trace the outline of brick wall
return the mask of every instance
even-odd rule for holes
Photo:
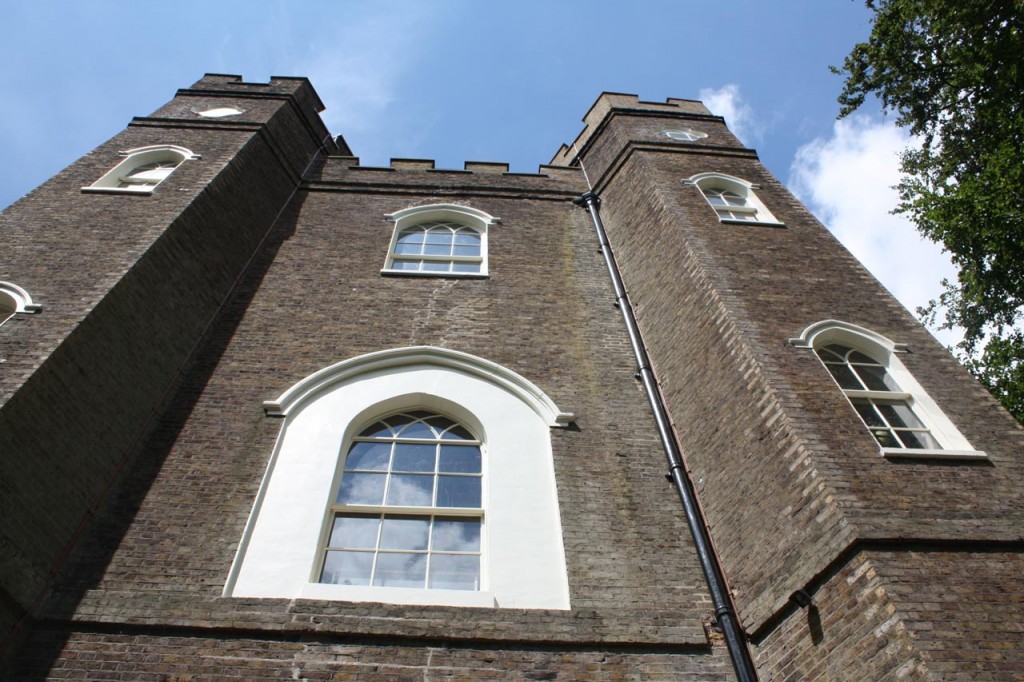
[[[1022,525],[1021,429],[913,318],[716,119],[686,111],[668,117],[660,105],[641,112],[612,106],[583,159],[603,199],[602,213],[656,371],[744,623],[760,640],[770,631],[794,591],[811,584],[859,539],[923,539],[955,543],[970,540],[1012,553]],[[904,363],[975,448],[989,453],[986,463],[887,459],[813,353],[786,343],[811,323],[835,318],[867,327],[909,347]],[[683,181],[699,172],[719,172],[754,182],[757,195],[784,226],[721,223],[697,188]],[[944,568],[944,584],[968,590],[974,581],[971,565],[951,560]],[[686,126],[709,134],[694,144],[666,144],[663,131]],[[870,642],[850,638],[835,660],[856,660],[852,653]],[[1000,646],[1015,646],[1010,631],[993,632]],[[865,616],[861,603],[848,605],[851,623]],[[788,656],[785,644],[760,657]]]
[[[25,287],[44,311],[0,328],[0,350],[5,360],[0,378],[0,479],[4,494],[0,498],[0,581],[5,596],[0,602],[14,613],[30,609],[126,459],[132,455],[193,348],[296,185],[298,174],[318,152],[322,141],[307,134],[302,142],[282,131],[298,129],[295,101],[305,82],[277,83],[272,107],[255,107],[247,122],[210,123],[189,112],[187,119],[157,118],[138,119],[124,131],[3,212],[0,228],[13,256],[1,266],[0,277]],[[150,195],[100,194],[80,192],[121,160],[118,151],[156,144],[178,144],[202,156],[185,162]]]
[[[729,679],[727,657],[705,634],[712,610],[673,489],[663,478],[665,467],[645,398],[633,376],[635,368],[587,214],[570,202],[585,188],[578,172],[551,168],[544,174],[502,174],[500,164],[467,171],[429,170],[430,163],[398,162],[387,168],[364,168],[351,157],[332,157],[310,174],[207,336],[123,484],[102,513],[41,615],[45,624],[23,665],[29,670],[115,667],[135,671],[147,658],[132,647],[96,645],[96,629],[141,628],[138,643],[167,627],[199,633],[179,644],[180,673],[208,649],[247,650],[246,637],[257,636],[261,653],[237,654],[288,674],[298,664],[310,678],[332,667],[325,662],[296,663],[296,637],[329,661],[344,654],[361,676],[375,669],[403,680],[386,662],[411,657],[410,674],[512,677],[537,669],[538,679],[578,679],[584,670],[595,679],[680,679],[698,669],[709,679]],[[372,350],[429,344],[475,354],[520,372],[578,418],[572,428],[551,431],[572,610],[534,611],[223,598],[221,593],[281,423],[263,414],[261,403],[316,370]],[[489,233],[489,277],[483,280],[380,276],[394,225],[383,217],[405,207],[439,202],[467,204],[502,219]],[[410,642],[406,651],[343,645],[336,643],[352,636]],[[104,649],[91,663],[80,663],[82,640]],[[228,676],[232,666],[222,660],[209,669]],[[440,640],[436,647],[415,644],[423,637]]]

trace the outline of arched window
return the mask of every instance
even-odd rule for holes
[[[6,282],[0,282],[0,326],[17,313],[34,313],[41,310],[41,306],[34,303],[26,290],[14,284]]]
[[[306,377],[265,407],[269,415],[285,417],[282,429],[225,587],[225,596],[295,598],[459,606],[569,609],[569,598],[549,430],[570,421],[538,387],[513,372],[475,356],[439,348],[417,347],[376,352],[345,361]]]
[[[499,220],[479,210],[463,206],[443,204],[408,208],[388,216],[396,225],[383,273],[437,276],[470,277],[487,275],[487,229]]]
[[[841,344],[833,343],[815,348],[817,354],[852,404],[874,437],[883,448],[900,449],[940,449],[939,444],[911,408],[912,396],[902,390],[892,378],[883,364],[853,348]]]
[[[127,157],[92,185],[82,189],[86,191],[120,192],[137,193],[150,193],[178,167],[184,160],[200,158],[187,149],[175,146],[150,146],[122,152]]]
[[[690,142],[706,138],[708,137],[706,133],[687,128],[664,131],[664,135],[671,139],[678,141]]]
[[[886,455],[909,457],[985,457],[984,453],[975,450],[900,361],[898,355],[906,348],[876,333],[858,326],[835,320],[827,320],[807,327],[799,338],[789,339],[793,345],[812,348]]]
[[[693,176],[688,182],[696,185],[713,208],[722,222],[753,222],[771,224],[780,224],[754,193],[754,185],[738,178],[716,173],[704,173]]]
[[[330,506],[330,517],[320,583],[437,589],[480,590],[481,533],[483,524],[481,442],[459,423],[439,414],[419,410],[398,413],[375,422],[355,436],[345,458],[340,484]]]

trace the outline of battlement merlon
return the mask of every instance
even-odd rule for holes
[[[205,94],[242,95],[250,96],[271,95],[292,95],[304,103],[308,103],[315,112],[320,113],[326,108],[308,78],[298,77],[272,76],[267,83],[246,82],[241,75],[207,73],[190,87],[179,91],[179,94],[196,94],[192,91],[200,91]]]
[[[651,112],[670,116],[675,114],[681,117],[704,117],[714,115],[700,101],[668,97],[664,103],[643,101],[635,94],[603,92],[583,117],[584,127],[572,144],[563,144],[550,161],[550,165],[561,166],[571,166],[576,164],[577,149],[582,151],[608,115],[614,111]]]

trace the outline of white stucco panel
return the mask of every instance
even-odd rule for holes
[[[454,368],[425,364],[415,364],[357,375],[328,385],[289,411],[225,589],[226,596],[330,599],[398,603],[569,609],[568,588],[548,424],[535,408],[499,384]],[[329,585],[316,583],[322,538],[328,521],[327,506],[338,483],[339,463],[353,435],[373,421],[396,411],[416,408],[439,411],[468,426],[483,442],[483,511],[481,586],[480,592]]]

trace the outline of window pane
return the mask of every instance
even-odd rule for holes
[[[845,355],[846,349],[840,346],[830,345],[816,351],[821,359],[826,362],[836,362],[845,363]]]
[[[423,271],[438,272],[448,272],[450,267],[450,262],[424,261],[420,269]]]
[[[481,265],[477,262],[458,262],[453,263],[452,272],[480,272]]]
[[[719,206],[723,206],[727,205],[725,199],[716,193],[712,193],[709,191],[706,195],[708,200],[712,205]]]
[[[392,431],[385,422],[381,421],[372,425],[359,434],[360,437],[387,437],[392,435]]]
[[[425,244],[424,249],[424,254],[428,255],[447,256],[452,254],[452,245],[448,242],[438,242],[437,240],[433,240]]]
[[[480,256],[480,249],[479,245],[472,246],[468,245],[456,245],[453,249],[453,255],[460,256],[469,256],[476,257]]]
[[[377,556],[377,564],[373,582],[374,586],[424,588],[427,558],[427,554],[382,553]]]
[[[396,443],[392,471],[429,472],[434,472],[437,446],[433,444],[405,443]]]
[[[438,484],[437,507],[458,507],[479,508],[481,504],[481,478],[474,476],[438,476]]]
[[[449,555],[431,555],[431,571],[429,588],[441,589],[474,590],[479,589],[479,556]]]
[[[431,506],[434,476],[430,475],[400,474],[393,474],[387,497],[387,506]]]
[[[418,228],[411,228],[401,232],[396,243],[402,244],[415,245],[422,244],[425,239],[425,232]]]
[[[474,246],[479,248],[481,241],[480,233],[464,229],[457,232],[454,239],[454,243],[457,245],[468,246]]]
[[[453,426],[455,424],[450,419],[437,415],[424,419],[434,429],[436,434],[440,434],[447,429]]]
[[[481,473],[481,458],[480,451],[477,446],[441,445],[440,453],[439,471],[451,473]]]
[[[848,365],[827,363],[826,367],[835,379],[841,388],[851,390],[862,390],[863,386],[850,369]]]
[[[392,264],[392,269],[399,270],[409,270],[416,271],[420,269],[421,261],[415,260],[394,260]]]
[[[447,551],[476,552],[480,551],[480,538],[481,522],[479,518],[471,518],[435,517],[431,551]]]
[[[380,518],[376,515],[335,515],[334,522],[328,546],[367,549],[375,549],[377,541],[377,534],[380,522]]]
[[[891,426],[896,427],[923,428],[923,425],[906,403],[900,402],[878,402],[877,407]]]
[[[722,195],[723,200],[730,206],[746,206],[746,200],[737,194],[730,192],[723,192]]]
[[[896,432],[905,448],[914,449],[940,449],[938,442],[926,431],[898,431]]]
[[[420,421],[414,421],[399,429],[397,435],[403,438],[416,438],[431,439],[435,438],[435,432],[426,424]]]
[[[865,422],[869,427],[876,426],[885,426],[886,424],[879,415],[870,401],[863,399],[853,399],[852,402],[855,408]]]
[[[456,424],[447,431],[443,436],[444,439],[451,439],[474,440],[473,435],[460,425]]]
[[[420,255],[422,252],[422,245],[404,242],[400,242],[396,244],[395,251],[396,254],[405,255]]]
[[[402,516],[384,516],[380,545],[380,549],[427,550],[430,523],[429,518]]]
[[[384,470],[388,468],[391,446],[389,442],[357,442],[352,445],[346,458],[345,469]]]
[[[881,363],[878,362],[872,358],[857,351],[853,351],[849,353],[848,360],[852,363],[872,365],[876,365],[880,366]]]
[[[369,473],[344,473],[341,486],[336,501],[341,504],[358,504],[381,505],[384,494],[386,475]]]
[[[869,390],[884,391],[900,390],[883,367],[879,366],[854,365],[854,368]]]
[[[320,582],[325,583],[345,585],[369,585],[373,559],[373,554],[365,552],[327,551]]]

